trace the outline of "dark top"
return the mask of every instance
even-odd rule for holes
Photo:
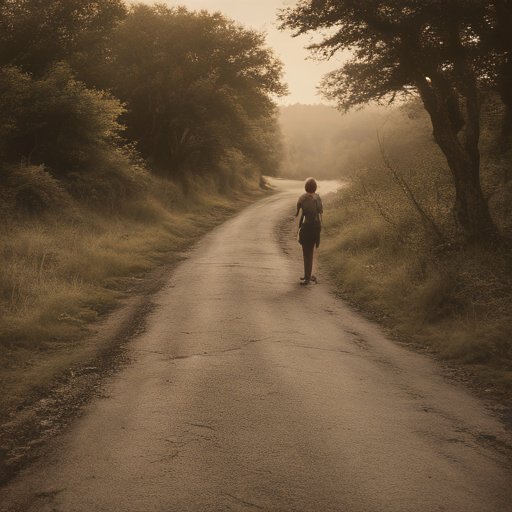
[[[311,195],[305,192],[299,199],[297,203],[297,216],[301,208],[303,213],[301,220],[299,234],[299,241],[302,246],[319,246],[320,240],[321,224],[319,215],[323,213],[323,208],[321,200],[318,194]]]
[[[299,197],[297,204],[297,216],[301,208],[304,216],[304,222],[312,221],[319,219],[318,215],[323,213],[323,208],[321,199],[318,194],[311,195],[306,193]]]

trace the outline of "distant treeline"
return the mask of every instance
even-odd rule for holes
[[[377,134],[386,126],[386,131],[399,130],[404,123],[404,118],[396,115],[396,110],[379,106],[372,106],[360,111],[352,112],[343,115],[332,107],[323,104],[307,105],[300,103],[280,108],[280,119],[284,140],[284,156],[280,172],[283,177],[302,179],[312,176],[323,179],[331,179],[346,178],[379,157]]]
[[[61,1],[7,0],[0,7],[0,211],[24,210],[34,214],[69,197],[110,204],[144,186],[148,171],[172,179],[186,189],[195,175],[205,177],[220,189],[237,188],[246,180],[254,181],[264,174],[275,174],[282,151],[276,106],[272,98],[287,92],[281,81],[281,63],[266,46],[263,34],[242,27],[218,13],[191,12],[182,7],[149,6],[140,4],[129,7],[120,0],[65,0]]]

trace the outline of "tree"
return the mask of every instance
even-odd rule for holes
[[[489,9],[489,23],[484,24],[480,32],[482,43],[486,49],[485,55],[490,57],[487,62],[487,78],[498,92],[505,109],[501,129],[501,147],[505,150],[510,149],[512,132],[512,35],[510,29],[512,22],[512,0],[500,0],[492,3]]]
[[[339,50],[351,50],[354,56],[342,68],[327,75],[322,84],[324,95],[329,99],[337,101],[339,108],[344,111],[375,101],[391,101],[398,95],[419,94],[432,122],[434,139],[444,154],[452,174],[456,194],[454,208],[454,214],[468,241],[482,244],[492,236],[495,230],[480,183],[480,109],[479,86],[487,80],[493,80],[499,60],[495,47],[483,44],[482,33],[493,30],[497,12],[493,3],[481,0],[301,0],[296,7],[286,9],[280,12],[281,28],[292,28],[296,35],[324,29],[326,34],[321,41],[308,47],[320,58],[329,58]]]
[[[0,3],[0,66],[13,65],[20,67],[24,70],[41,77],[53,63],[65,60],[76,60],[83,66],[91,66],[90,60],[96,60],[107,49],[106,41],[111,31],[126,14],[126,8],[122,0],[5,0]]]
[[[162,5],[150,6],[140,4],[134,6],[114,34],[112,53],[102,72],[102,86],[108,85],[121,100],[127,104],[128,110],[123,119],[127,127],[125,134],[128,139],[134,141],[144,157],[149,159],[155,167],[165,172],[179,176],[189,167],[214,169],[228,150],[237,149],[249,157],[268,150],[269,141],[260,133],[278,113],[271,96],[284,94],[286,89],[281,82],[281,64],[266,46],[263,35],[236,24],[219,13],[191,12],[184,8],[168,8]],[[258,139],[262,143],[256,148]]]
[[[44,77],[36,79],[14,67],[6,67],[0,70],[0,159],[4,162],[15,164],[24,163],[38,165],[44,165],[51,170],[53,175],[58,177],[80,168],[91,156],[94,151],[109,148],[116,139],[121,128],[117,120],[123,112],[123,108],[119,101],[102,92],[87,89],[83,83],[76,80],[70,68],[65,64],[57,64]]]

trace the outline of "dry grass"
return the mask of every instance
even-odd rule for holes
[[[178,252],[195,241],[200,235],[247,203],[250,198],[247,194],[233,194],[229,198],[210,193],[199,186],[186,198],[179,194],[162,193],[158,183],[154,183],[155,194],[124,202],[121,211],[113,215],[85,206],[80,210],[57,215],[47,214],[43,220],[27,220],[10,223],[0,234],[0,301],[1,307],[0,350],[34,350],[46,347],[56,341],[79,338],[87,325],[96,320],[101,313],[111,307],[123,292],[116,283],[116,278],[142,273],[164,263],[171,263]],[[257,189],[253,186],[252,193],[258,195]]]
[[[191,182],[190,193],[185,196],[177,185],[167,180],[148,177],[143,193],[132,195],[120,201],[118,196],[110,201],[73,201],[40,210],[36,217],[29,212],[9,217],[0,230],[0,389],[0,418],[6,418],[16,408],[33,403],[50,390],[62,372],[69,374],[70,368],[91,364],[106,351],[111,349],[112,339],[91,337],[96,322],[123,300],[132,296],[143,282],[144,273],[162,265],[169,265],[178,260],[181,252],[198,240],[200,236],[263,194],[257,183],[246,182],[238,191],[229,191],[224,195],[214,192],[215,188],[207,181]],[[97,183],[80,183],[85,189],[93,185],[99,190]]]
[[[443,358],[479,367],[479,373],[486,382],[512,391],[512,260],[503,249],[470,249],[455,245],[442,245],[420,220],[411,215],[402,215],[404,206],[397,206],[400,197],[389,189],[379,188],[380,199],[378,208],[364,193],[364,189],[356,182],[342,190],[327,208],[324,217],[324,238],[320,256],[343,294],[391,328],[396,334],[430,347]],[[422,201],[427,204],[428,198],[422,196]]]

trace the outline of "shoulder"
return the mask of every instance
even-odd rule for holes
[[[298,200],[298,203],[302,203],[308,196],[308,195],[309,194],[305,193],[301,195]]]
[[[320,213],[323,213],[323,207],[321,199],[319,195],[317,194],[315,194],[315,199],[317,207],[317,211]]]

